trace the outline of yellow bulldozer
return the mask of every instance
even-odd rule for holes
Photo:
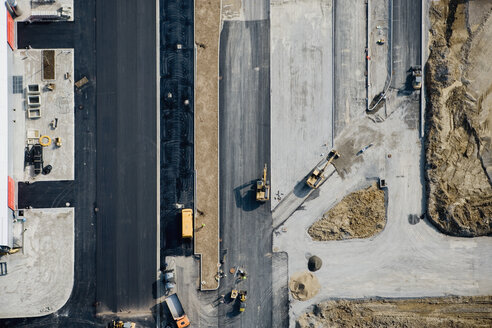
[[[335,150],[333,150],[328,154],[326,163],[323,165],[317,166],[312,172],[308,178],[306,182],[308,186],[314,189],[317,189],[325,181],[326,177],[324,173],[329,164],[335,159],[339,158],[340,157],[339,153]]]
[[[262,179],[258,180],[257,179],[256,190],[256,200],[262,202],[268,201],[270,198],[270,184],[268,180],[267,182],[267,164],[264,165],[264,166]]]

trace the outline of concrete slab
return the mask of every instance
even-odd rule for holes
[[[42,78],[42,50],[18,50],[14,52],[13,61],[13,75],[19,75],[23,77],[24,92],[20,94],[12,94],[13,114],[12,122],[14,134],[13,154],[14,180],[33,181],[74,180],[74,83],[73,78],[74,64],[73,49],[61,49],[55,50],[55,80],[45,82]],[[35,175],[33,166],[24,167],[24,150],[28,142],[29,134],[37,130],[39,136],[47,136],[51,138],[51,144],[43,149],[44,166],[51,164],[53,168],[50,174],[46,175],[41,174]],[[33,84],[39,85],[39,91],[41,118],[28,118],[27,87]],[[57,137],[61,138],[62,145],[58,148],[54,142]],[[50,83],[54,83],[54,91],[48,91],[46,87]],[[55,130],[50,123],[57,118],[57,126]],[[37,139],[33,138],[31,143],[40,143]]]
[[[296,2],[288,2],[272,0],[270,8],[271,26],[271,154],[271,184],[272,188],[271,209],[275,208],[284,195],[288,194],[314,167],[323,155],[327,155],[332,145],[332,50],[332,1],[319,0]]]
[[[352,123],[350,131],[344,132],[336,141],[336,146],[346,159],[342,164],[344,176],[334,175],[321,187],[318,195],[307,200],[274,235],[274,250],[288,252],[288,271],[290,275],[306,269],[308,256],[317,254],[323,261],[323,266],[316,274],[322,287],[321,292],[309,301],[301,302],[290,299],[290,327],[294,326],[295,318],[305,311],[309,306],[330,298],[402,297],[444,296],[449,294],[464,295],[487,295],[492,293],[492,258],[486,254],[492,253],[492,240],[488,237],[468,239],[450,237],[440,233],[426,221],[415,222],[409,219],[410,214],[419,216],[424,212],[423,176],[420,168],[421,154],[421,143],[418,129],[407,127],[406,118],[408,108],[402,106],[383,123],[374,123],[367,118],[362,118]],[[307,229],[325,212],[349,193],[366,186],[379,177],[385,177],[388,184],[387,224],[383,232],[371,238],[324,242],[313,242],[307,233]],[[374,145],[358,157],[355,152],[371,141]]]
[[[58,209],[46,209],[24,210],[25,222],[18,221],[14,223],[14,246],[22,246],[21,250],[17,253],[0,258],[1,262],[7,261],[8,275],[0,277],[0,289],[2,293],[0,300],[0,318],[30,317],[43,316],[57,311],[66,303],[71,294],[74,280],[74,208],[62,208]]]

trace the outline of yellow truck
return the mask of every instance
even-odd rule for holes
[[[182,238],[192,238],[193,236],[193,210],[191,209],[183,209],[182,212]]]

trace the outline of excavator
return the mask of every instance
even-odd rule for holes
[[[268,201],[270,198],[270,184],[268,180],[267,182],[267,164],[265,163],[263,171],[263,175],[261,180],[257,180],[256,189],[256,200],[262,202]]]
[[[325,181],[326,177],[324,173],[329,164],[335,159],[340,158],[340,154],[335,150],[331,150],[327,157],[327,160],[325,164],[321,166],[317,166],[312,172],[308,178],[306,182],[308,186],[314,189],[316,189]]]
[[[136,326],[134,322],[124,322],[120,320],[112,320],[108,325],[109,328],[135,328]]]

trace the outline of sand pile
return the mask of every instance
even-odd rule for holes
[[[289,282],[289,288],[291,292],[293,298],[297,300],[302,301],[308,300],[315,296],[320,290],[320,285],[318,280],[316,276],[308,271],[294,274],[291,278]]]
[[[378,188],[376,184],[372,184],[369,188],[357,191],[350,194],[345,197],[331,209],[323,215],[323,218],[314,223],[309,229],[308,232],[312,239],[318,241],[336,240],[356,238],[367,238],[376,234],[383,230],[386,222],[386,216],[384,192]]]
[[[492,234],[492,189],[491,185],[492,167],[492,60],[492,2],[483,0],[475,1],[442,0],[438,2],[431,2],[430,13],[431,27],[429,45],[430,52],[426,77],[428,97],[427,115],[428,129],[426,136],[426,169],[428,205],[428,217],[442,232],[459,236],[478,236]]]
[[[417,328],[424,327],[434,328],[447,327],[459,327],[463,328],[474,327],[492,327],[492,296],[483,297],[455,297],[400,300],[383,300],[331,301],[316,305],[312,312],[301,315],[296,324],[296,328],[327,327],[364,327],[368,328],[391,327],[413,327]]]

